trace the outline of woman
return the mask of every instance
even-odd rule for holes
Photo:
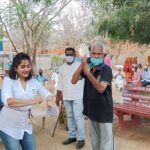
[[[132,78],[130,84],[136,85],[137,86],[141,85],[141,81],[140,83],[141,77],[141,72],[138,71],[138,65],[136,64],[132,64],[132,73],[133,71]]]
[[[43,87],[37,80],[32,78],[32,74],[31,63],[30,59],[28,55],[24,53],[19,53],[14,57],[12,65],[9,72],[8,77],[5,77],[3,82],[2,89],[2,100],[4,104],[4,106],[2,109],[0,116],[0,136],[3,142],[6,149],[7,150],[20,150],[20,145],[22,149],[23,150],[36,150],[36,145],[32,127],[31,118],[31,107],[34,105],[41,103],[41,99],[37,94],[41,96],[47,100],[47,101],[51,100],[51,98],[52,94]]]

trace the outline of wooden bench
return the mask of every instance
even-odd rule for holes
[[[141,117],[148,118],[150,118],[150,87],[139,87],[128,85],[126,86],[125,86],[122,93],[123,99],[123,103],[115,104],[114,105],[114,111],[117,116],[118,116],[120,128],[132,127],[133,126],[137,125],[141,123]]]

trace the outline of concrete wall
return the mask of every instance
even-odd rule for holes
[[[52,58],[52,56],[50,55],[45,55],[41,54],[43,55],[37,55],[36,60],[37,65],[37,69],[41,68],[41,69],[45,70],[49,70],[51,67],[52,62],[51,64]]]

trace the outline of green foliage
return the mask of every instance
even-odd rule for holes
[[[14,29],[22,30],[24,34],[24,39],[26,35],[26,41],[32,42],[31,41],[31,39],[33,43],[37,43],[36,40],[38,41],[38,44],[42,39],[42,37],[46,32],[51,30],[52,28],[52,22],[54,21],[49,21],[48,19],[51,14],[55,10],[51,10],[53,6],[51,5],[53,0],[32,0],[30,1],[20,1],[18,2],[14,1],[9,5],[5,8],[2,7],[4,6],[0,6],[0,13],[3,13],[2,18],[7,27]],[[33,44],[30,43],[28,44],[26,42],[26,45],[30,45],[29,44],[33,45]]]
[[[135,23],[132,30],[134,31],[133,35],[132,36],[132,40],[136,42],[144,43],[148,43],[146,44],[150,43],[150,14],[144,13],[140,13],[139,16],[136,16],[140,19],[136,22]]]
[[[50,5],[52,2],[52,0],[33,0],[33,2],[37,3],[42,2],[46,4],[46,5]]]
[[[19,4],[20,3],[16,4],[16,8],[18,12],[18,13],[22,19],[23,18],[26,19],[27,18],[28,10],[28,4],[26,3],[21,3]]]
[[[107,19],[103,20],[103,21],[100,25],[99,29],[99,33],[104,32],[104,33],[107,32],[111,38],[114,38],[116,40],[126,40],[130,38],[130,33],[127,31],[130,31],[130,27],[133,23],[133,17],[135,13],[132,9],[125,9],[123,8],[121,9],[115,14],[111,16]]]
[[[59,63],[62,61],[61,57],[57,55],[53,55],[55,56],[52,56],[52,61]]]
[[[91,8],[92,7],[92,13],[93,13],[94,17],[92,21],[92,27],[90,29],[88,29],[88,33],[87,34],[90,35],[91,38],[95,37],[96,36],[99,34],[100,31],[101,31],[101,34],[105,34],[106,31],[108,30],[106,28],[104,28],[106,26],[106,23],[107,21],[105,21],[107,17],[107,18],[114,14],[117,10],[123,6],[125,2],[128,0],[92,0],[91,2],[92,2]],[[104,28],[104,30],[103,31],[100,29],[99,26],[104,26],[104,27],[102,27],[102,30]],[[106,29],[106,31],[105,30]],[[99,29],[99,30],[98,30]]]
[[[3,38],[4,37],[4,33],[2,25],[0,23],[0,38]]]
[[[124,3],[127,5],[122,6],[116,13],[105,19],[100,23],[99,28],[99,32],[100,34],[104,34],[108,33],[108,36],[111,38],[115,40],[129,40],[135,42],[142,43],[146,43],[146,44],[150,43],[150,4],[148,1],[144,0],[143,1],[137,0],[133,0],[131,3],[131,1]]]

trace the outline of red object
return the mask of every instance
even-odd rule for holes
[[[114,110],[117,116],[118,116],[120,128],[127,128],[132,127],[141,123],[140,117],[150,118],[150,92],[149,94],[150,88],[146,87],[147,88],[139,87],[134,87],[126,86],[123,90],[123,103],[121,104],[114,104]],[[126,115],[130,116],[130,120],[125,120],[125,115]]]
[[[127,83],[131,81],[132,76],[132,72],[133,73],[131,68],[132,64],[137,64],[137,57],[130,57],[126,58],[126,59],[124,63],[124,69],[123,69],[125,73],[125,79]]]
[[[148,56],[148,64],[150,67],[150,56]]]

